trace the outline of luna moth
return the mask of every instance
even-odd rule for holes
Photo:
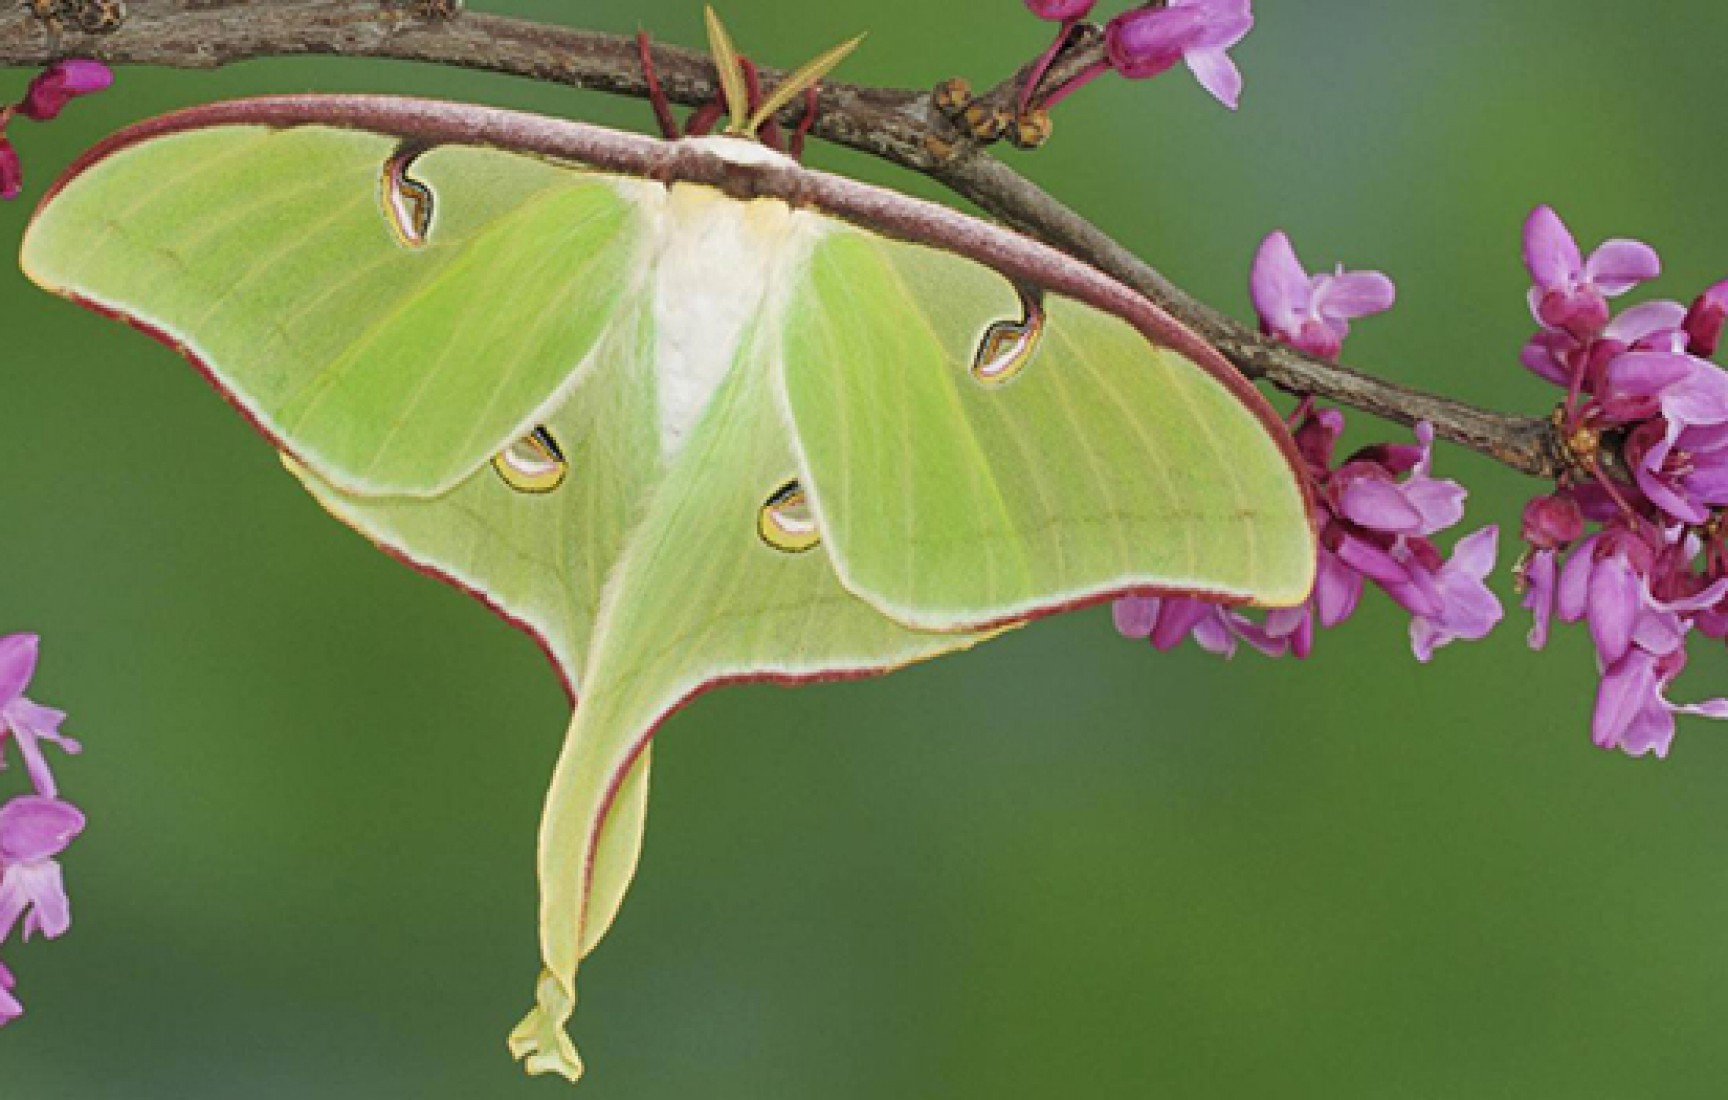
[[[541,974],[533,1008],[509,1039],[530,1072],[579,1077],[583,1066],[568,1035],[579,966],[615,918],[641,853],[652,734],[686,700],[723,683],[871,676],[972,646],[1043,615],[1133,592],[1285,607],[1307,597],[1317,555],[1297,455],[1281,420],[1216,351],[1141,296],[1084,264],[1028,238],[934,204],[802,167],[743,133],[669,141],[475,105],[365,96],[284,96],[202,106],[132,126],[89,151],[47,195],[23,242],[23,269],[42,287],[146,332],[188,358],[278,449],[286,467],[328,512],[408,564],[465,589],[542,643],[578,704],[553,778],[539,836]]]

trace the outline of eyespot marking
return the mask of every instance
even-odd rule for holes
[[[983,333],[970,371],[978,381],[989,386],[1003,385],[1013,380],[1034,356],[1046,324],[1046,316],[1039,291],[1017,286],[1022,305],[1022,317],[1016,321],[997,321]]]
[[[798,480],[789,480],[772,493],[760,508],[758,516],[758,533],[763,542],[782,553],[795,554],[807,552],[820,544],[820,533],[808,506],[807,498]]]
[[[415,249],[424,247],[428,240],[435,210],[435,197],[430,187],[410,175],[414,162],[428,150],[425,146],[414,143],[405,143],[384,163],[381,181],[381,198],[386,219],[399,242],[405,247]]]
[[[545,427],[537,427],[527,436],[510,445],[493,458],[494,468],[507,485],[518,492],[537,494],[549,493],[559,488],[569,473],[569,463],[551,433]]]

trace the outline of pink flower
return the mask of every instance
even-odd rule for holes
[[[22,192],[24,179],[20,159],[14,146],[4,135],[0,133],[0,199],[7,200],[16,199]]]
[[[1159,652],[1173,649],[1190,634],[1203,649],[1221,656],[1234,656],[1238,637],[1275,656],[1284,652],[1281,644],[1268,639],[1251,621],[1214,603],[1183,597],[1124,597],[1113,604],[1113,619],[1120,634],[1131,639],[1147,639]]]
[[[1039,18],[1049,21],[1066,23],[1084,18],[1095,5],[1096,0],[1025,0],[1027,8]]]
[[[54,63],[31,81],[24,98],[18,106],[21,114],[38,122],[55,119],[72,99],[104,90],[112,85],[114,78],[112,71],[104,64],[89,60],[72,59]]]
[[[1683,647],[1661,655],[1634,647],[1604,672],[1592,721],[1592,741],[1599,747],[1620,750],[1634,757],[1652,753],[1659,758],[1667,757],[1676,728],[1675,714],[1688,714],[1728,720],[1728,699],[1718,698],[1695,704],[1677,705],[1667,700],[1666,689],[1685,667],[1686,657]]]
[[[1251,296],[1264,332],[1321,359],[1335,359],[1348,335],[1351,320],[1390,309],[1396,298],[1395,285],[1380,272],[1346,272],[1340,265],[1335,274],[1310,276],[1299,260],[1287,235],[1276,231],[1263,240],[1253,264],[1250,283]]]
[[[1728,374],[1710,362],[1684,353],[1641,351],[1631,351],[1614,358],[1607,368],[1602,402],[1617,421],[1625,422],[1659,414],[1667,421],[1668,434],[1675,435],[1690,427],[1712,427],[1728,423]]]
[[[1557,494],[1532,499],[1525,507],[1522,522],[1522,535],[1525,541],[1538,549],[1553,550],[1576,541],[1583,536],[1585,520],[1581,508],[1571,495]]]
[[[1718,347],[1725,323],[1728,319],[1728,280],[1714,285],[1696,299],[1684,318],[1683,324],[1691,353],[1701,357],[1709,357],[1714,355]]]
[[[1567,331],[1580,340],[1588,340],[1601,333],[1609,321],[1608,298],[1616,297],[1660,274],[1660,260],[1654,250],[1640,242],[1621,239],[1609,240],[1584,260],[1571,232],[1553,209],[1545,205],[1535,209],[1526,222],[1524,233],[1524,261],[1535,283],[1529,295],[1531,310],[1538,322],[1547,328]]]
[[[1106,25],[1106,48],[1111,65],[1124,76],[1139,79],[1158,75],[1184,60],[1204,88],[1232,111],[1237,108],[1242,87],[1242,76],[1227,52],[1247,35],[1254,23],[1250,0],[1171,0],[1166,7],[1140,7],[1118,15]]]
[[[52,742],[70,755],[82,752],[79,743],[63,735],[58,731],[66,716],[63,712],[39,705],[24,696],[37,662],[40,641],[36,635],[17,634],[0,637],[0,768],[5,764],[4,751],[8,735],[15,741],[37,794],[49,798],[56,797],[57,787],[40,743]]]
[[[1478,640],[1487,636],[1503,616],[1501,604],[1484,582],[1494,567],[1497,555],[1497,527],[1489,526],[1461,539],[1454,549],[1453,557],[1434,574],[1434,586],[1438,594],[1439,610],[1434,614],[1413,616],[1410,629],[1413,650],[1418,660],[1425,663],[1431,659],[1435,650],[1455,640]]]
[[[16,981],[4,963],[0,963],[0,1027],[3,1027],[22,1016],[24,1012],[23,1006],[12,993]]]
[[[70,926],[70,913],[61,870],[55,859],[85,827],[84,814],[65,802],[39,796],[22,796],[0,807],[0,941],[7,939],[21,918],[26,939],[38,931],[51,940],[65,933]]]

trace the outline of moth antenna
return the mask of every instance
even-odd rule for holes
[[[745,123],[749,116],[749,100],[744,72],[739,62],[738,52],[729,34],[713,8],[705,6],[705,18],[710,45],[717,69],[727,112],[732,120],[725,133],[743,136],[753,133],[753,128],[745,129]]]
[[[806,90],[811,89],[861,45],[867,36],[862,34],[832,48],[799,68],[782,81],[755,111],[749,123],[749,131],[753,133],[765,122],[775,116]]]

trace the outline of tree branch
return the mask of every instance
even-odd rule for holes
[[[0,65],[38,67],[68,57],[91,57],[111,64],[209,68],[254,58],[313,54],[396,59],[484,70],[637,98],[649,95],[635,41],[622,37],[474,12],[443,14],[457,7],[448,0],[131,0],[117,26],[99,33],[83,30],[100,22],[87,16],[93,9],[122,10],[110,0],[18,0],[0,19]],[[1314,359],[1270,340],[1187,294],[1095,226],[1002,162],[939,111],[930,93],[833,83],[822,86],[813,133],[829,141],[866,152],[933,178],[1004,222],[1082,259],[1141,292],[1202,335],[1250,377],[1406,424],[1425,419],[1445,438],[1536,477],[1554,478],[1563,470],[1562,450],[1550,422],[1493,412],[1385,381],[1359,371]],[[652,51],[661,86],[671,101],[696,107],[719,95],[714,67],[704,53],[657,44]],[[1043,86],[1055,86],[1096,59],[1101,47],[1095,35],[1082,35],[1052,68]],[[1024,70],[979,99],[997,109],[1011,102]],[[764,83],[774,85],[783,73],[763,68]],[[795,124],[802,106],[793,106],[781,119]],[[61,15],[47,20],[35,13],[37,4]]]

